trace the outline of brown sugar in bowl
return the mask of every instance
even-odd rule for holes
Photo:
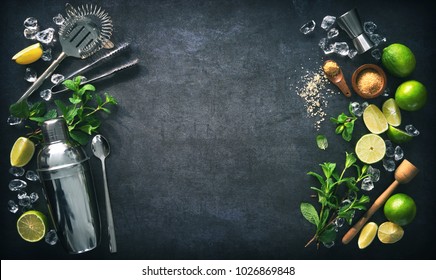
[[[378,66],[374,64],[363,64],[355,70],[352,76],[352,86],[355,92],[360,96],[365,99],[369,99],[377,97],[383,93],[386,87],[387,82],[387,78],[385,72]]]

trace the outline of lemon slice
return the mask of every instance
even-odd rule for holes
[[[388,127],[387,134],[388,138],[393,142],[397,144],[400,144],[408,142],[413,139],[413,135],[410,134],[405,131],[395,127],[391,126]]]
[[[382,111],[389,125],[393,126],[395,127],[400,125],[401,123],[401,111],[394,98],[390,98],[384,102],[382,106]]]
[[[36,61],[42,57],[43,53],[43,49],[41,44],[40,43],[36,43],[27,47],[16,54],[12,57],[12,60],[19,64],[25,65],[30,64]]]
[[[364,163],[368,164],[372,164],[377,162],[381,160],[384,156],[386,151],[386,146],[384,141],[379,135],[373,134],[366,134],[361,137],[356,144],[355,149],[356,156]]]
[[[370,132],[376,134],[380,134],[384,132],[388,129],[388,123],[386,119],[386,118],[382,112],[376,105],[372,104],[371,104],[364,110],[363,115],[363,120],[366,126]]]
[[[370,222],[365,225],[360,233],[358,240],[358,247],[361,249],[363,249],[369,246],[372,242],[377,234],[377,230],[378,228],[377,224],[373,222]]]
[[[27,138],[25,137],[19,137],[14,144],[11,150],[10,156],[10,160],[11,166],[18,167],[22,167],[29,163],[29,162],[32,158],[35,151],[35,146],[33,142]]]
[[[22,214],[19,218],[17,222],[17,229],[19,234],[25,241],[32,242],[37,242],[44,238],[47,228],[47,220],[46,216],[42,213],[33,209]]]
[[[404,233],[404,231],[402,227],[394,223],[390,222],[384,222],[379,226],[378,233],[377,232],[378,237],[381,242],[386,244],[390,244],[394,243],[398,241],[403,237]]]

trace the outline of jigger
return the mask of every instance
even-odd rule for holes
[[[405,184],[411,181],[416,175],[419,171],[414,165],[407,160],[403,160],[403,161],[397,168],[395,172],[395,179],[393,183],[377,198],[373,204],[367,211],[359,221],[345,234],[342,240],[342,244],[348,244],[355,236],[359,232],[363,226],[372,216],[386,201],[391,195],[399,184]]]
[[[374,45],[370,39],[364,32],[360,18],[356,8],[353,9],[340,16],[337,21],[339,26],[346,32],[351,39],[359,55],[371,49]]]

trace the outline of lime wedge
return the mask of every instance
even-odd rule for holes
[[[388,129],[388,123],[385,116],[382,112],[376,105],[372,104],[370,104],[364,111],[363,116],[363,120],[366,126],[370,132],[376,134],[380,134],[384,132]]]
[[[364,163],[368,164],[372,164],[382,160],[386,152],[386,146],[384,141],[379,135],[373,134],[366,134],[361,137],[356,144],[355,149],[356,156]]]
[[[358,247],[361,249],[363,249],[369,246],[372,242],[377,234],[377,230],[378,228],[377,224],[373,222],[370,222],[365,225],[360,233],[358,240]]]
[[[390,125],[387,131],[387,135],[389,139],[393,142],[397,144],[400,144],[408,142],[413,139],[413,135],[410,134],[405,131],[398,128],[394,127]]]
[[[390,98],[384,102],[382,106],[382,111],[389,125],[393,126],[395,127],[400,125],[401,123],[401,112],[394,98]]]
[[[38,211],[34,210],[29,210],[31,211],[24,212],[19,218],[17,222],[17,229],[20,236],[26,241],[31,242],[35,242],[39,241],[44,238],[47,228],[47,220],[46,216],[42,213]]]
[[[402,227],[394,223],[390,222],[383,222],[379,227],[377,235],[379,239],[382,243],[389,244],[391,244],[397,242],[403,237],[404,233],[404,231]]]
[[[26,166],[32,158],[35,151],[35,146],[33,142],[27,138],[25,137],[19,137],[15,142],[11,150],[10,157],[10,162],[11,166],[20,167]]]

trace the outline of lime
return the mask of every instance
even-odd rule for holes
[[[404,231],[402,227],[394,223],[390,222],[384,222],[379,226],[377,235],[378,235],[379,240],[383,243],[387,244],[391,244],[396,242],[400,240],[403,236],[404,235]]]
[[[395,93],[395,100],[400,108],[407,111],[416,111],[422,108],[426,104],[427,100],[427,90],[423,84],[415,80],[408,80],[410,81],[403,82],[397,89]]]
[[[387,135],[389,139],[393,142],[397,144],[400,144],[408,142],[413,139],[413,135],[410,134],[405,131],[398,128],[394,127],[390,125],[387,131]]]
[[[412,222],[416,215],[416,205],[413,199],[409,196],[405,194],[401,193],[396,194],[391,196],[386,202],[384,206],[384,214],[388,220],[401,226],[404,226]]]
[[[26,165],[32,158],[35,151],[35,146],[33,142],[27,138],[25,137],[19,137],[15,142],[11,150],[10,156],[10,160],[11,166],[20,167],[22,167]]]
[[[363,249],[367,247],[371,244],[375,237],[377,233],[378,228],[377,224],[373,222],[370,222],[365,225],[360,233],[358,240],[358,247],[361,249]]]
[[[395,43],[390,45],[383,49],[381,60],[383,65],[387,70],[387,71],[394,76],[403,78],[409,76],[414,70],[416,66],[416,60],[414,55],[412,51],[406,46],[398,43]]]
[[[363,113],[363,120],[366,126],[370,132],[376,134],[380,134],[384,132],[388,129],[388,123],[384,115],[380,109],[375,105],[374,104],[370,104],[370,105],[366,107]]]
[[[24,212],[19,218],[17,222],[17,229],[19,234],[25,241],[32,242],[36,242],[41,240],[45,236],[47,228],[47,220],[46,216],[42,213],[38,211],[34,210],[29,210],[31,211]]]
[[[362,162],[367,164],[371,164],[375,163],[379,161],[384,157],[386,150],[386,146],[384,141],[379,135],[373,134],[366,134],[361,137],[356,144],[355,149],[356,155]]]
[[[41,44],[40,43],[36,43],[27,47],[16,54],[12,57],[12,60],[19,64],[25,65],[30,64],[36,61],[43,56],[43,49]]]
[[[397,104],[394,98],[390,98],[384,102],[382,106],[382,111],[389,125],[394,126],[399,126],[401,123],[401,114],[400,109]]]

